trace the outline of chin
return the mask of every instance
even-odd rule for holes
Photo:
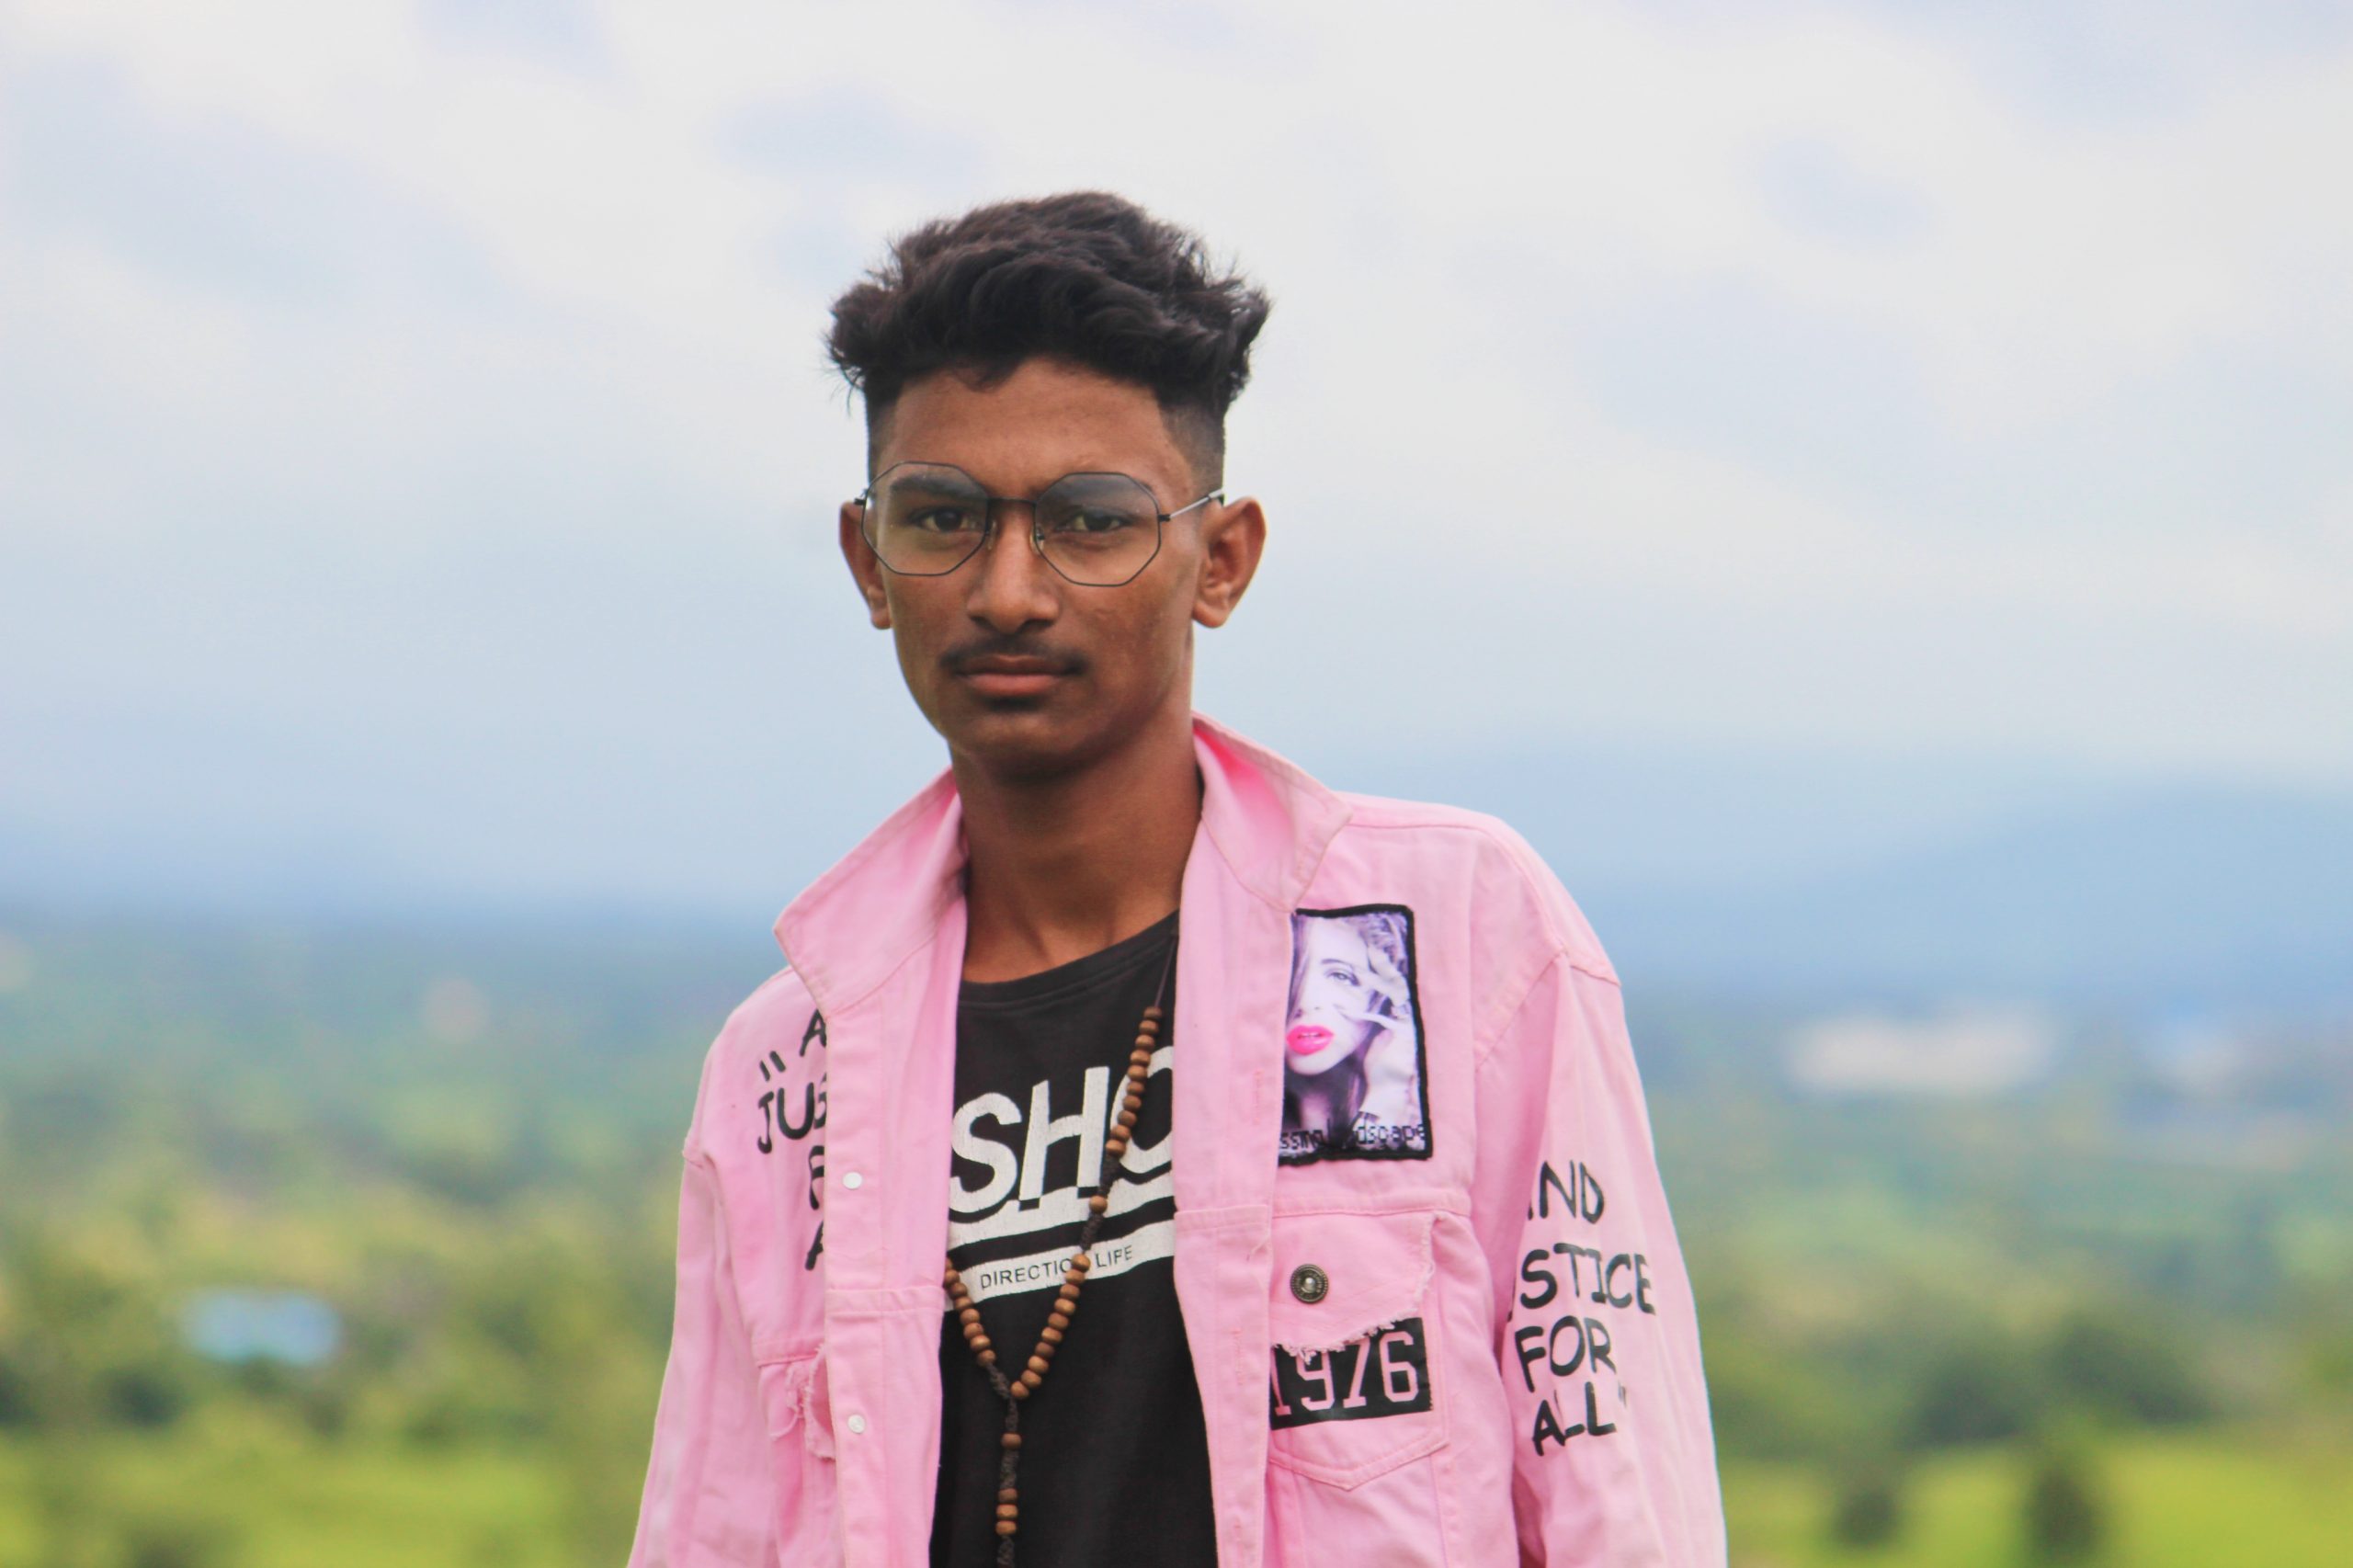
[[[977,761],[996,775],[1017,778],[1052,776],[1082,766],[1099,751],[1093,736],[1068,713],[1054,711],[1054,704],[1040,700],[1011,699],[991,702],[963,702],[952,723],[936,724],[953,753]]]

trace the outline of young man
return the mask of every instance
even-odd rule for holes
[[[1207,267],[1199,242],[1113,196],[1087,193],[991,206],[915,231],[835,306],[831,351],[867,407],[869,482],[839,514],[840,544],[871,625],[890,631],[914,701],[948,744],[949,768],[787,908],[776,928],[789,964],[734,1013],[708,1055],[686,1143],[675,1326],[634,1552],[638,1568],[767,1564],[1397,1564],[1709,1565],[1726,1552],[1695,1324],[1610,965],[1576,906],[1522,840],[1486,816],[1336,792],[1191,710],[1192,628],[1222,625],[1250,584],[1267,534],[1260,504],[1222,493],[1223,419],[1268,306],[1255,288]]]

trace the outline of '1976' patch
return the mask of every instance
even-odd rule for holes
[[[1279,1428],[1328,1421],[1365,1419],[1429,1410],[1431,1399],[1422,1319],[1411,1316],[1372,1335],[1332,1348],[1293,1351],[1278,1346],[1273,1353],[1271,1426]]]

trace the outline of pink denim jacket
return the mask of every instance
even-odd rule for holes
[[[1556,1568],[1722,1565],[1727,1551],[1692,1298],[1660,1182],[1615,973],[1574,903],[1524,842],[1495,820],[1456,809],[1334,793],[1267,751],[1197,717],[1203,816],[1183,877],[1174,1050],[1173,1151],[1129,1150],[1126,1167],[1174,1181],[1173,1270],[1205,1416],[1221,1564],[1550,1564]],[[798,898],[776,924],[789,964],[733,1013],[709,1052],[685,1146],[674,1325],[631,1568],[914,1568],[926,1562],[938,1454],[955,1009],[965,931],[960,799],[944,773]],[[1295,1126],[1286,1053],[1328,1034],[1285,1028],[1299,1004],[1295,946],[1352,940],[1391,979],[1354,1142]]]

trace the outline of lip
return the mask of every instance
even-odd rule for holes
[[[982,695],[995,698],[1034,697],[1044,694],[1061,676],[1059,673],[1050,671],[1022,672],[974,671],[966,673],[962,677],[968,686]]]
[[[1322,1026],[1300,1025],[1291,1028],[1286,1035],[1286,1044],[1293,1053],[1302,1055],[1312,1054],[1326,1048],[1333,1039],[1332,1030]]]
[[[995,698],[1018,698],[1042,695],[1069,672],[1062,665],[1041,658],[984,654],[963,662],[957,670],[958,677],[981,695]]]

